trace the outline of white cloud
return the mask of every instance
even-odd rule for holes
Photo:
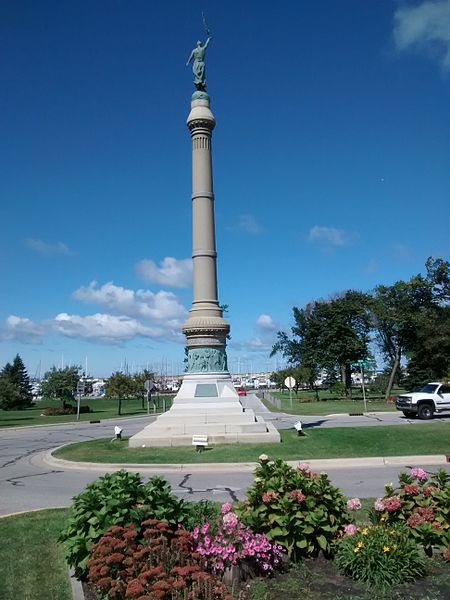
[[[124,316],[117,316],[99,313],[87,316],[74,315],[70,315],[66,313],[60,313],[53,319],[53,326],[59,333],[68,337],[77,338],[83,338],[89,340],[106,343],[119,343],[130,339],[137,336],[152,337],[162,337],[166,331],[161,328],[147,327],[135,319]]]
[[[88,315],[69,314],[63,311],[47,321],[38,323],[27,318],[11,315],[7,318],[5,327],[0,328],[0,341],[13,340],[29,343],[35,343],[48,333],[55,332],[68,337],[84,339],[95,342],[115,344],[137,337],[145,337],[182,342],[181,326],[189,313],[173,293],[165,291],[153,292],[146,290],[133,290],[118,286],[110,282],[100,286],[94,281],[87,286],[78,288],[73,294],[74,299],[99,305],[106,311]]]
[[[44,326],[35,322],[28,318],[20,317],[13,315],[7,316],[5,327],[0,330],[0,341],[18,341],[24,343],[40,343],[46,331]]]
[[[137,290],[137,291],[114,285],[112,281],[100,286],[93,280],[88,286],[77,289],[73,294],[74,298],[85,302],[97,304],[116,314],[124,315],[128,317],[141,319],[162,325],[166,328],[181,328],[182,321],[187,317],[187,310],[173,293],[162,290],[156,293],[146,290]]]
[[[258,235],[262,233],[264,229],[257,220],[254,215],[248,214],[242,214],[238,216],[237,223],[228,229],[254,235]]]
[[[277,325],[273,320],[271,316],[263,313],[257,319],[256,323],[259,328],[266,331],[273,331],[277,330],[278,326]]]
[[[137,263],[136,268],[138,274],[146,283],[155,283],[166,286],[180,288],[192,286],[192,259],[182,259],[178,260],[172,257],[165,257],[158,267],[153,260],[144,259]]]
[[[394,15],[394,39],[398,49],[403,50],[411,48],[420,50],[431,51],[438,54],[444,68],[450,69],[450,0],[429,0],[417,5],[403,6],[397,9]]]
[[[310,229],[308,237],[309,241],[316,243],[316,242],[326,246],[335,248],[347,245],[350,241],[349,235],[344,230],[331,227],[325,227],[316,225]]]
[[[36,253],[42,256],[70,255],[71,253],[69,248],[65,243],[59,242],[52,244],[43,241],[39,239],[27,238],[24,242],[26,246],[32,250]]]

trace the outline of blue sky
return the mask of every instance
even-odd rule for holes
[[[31,375],[57,364],[88,364],[89,373],[104,377],[127,362],[129,369],[182,370],[184,340],[180,331],[191,302],[191,148],[186,122],[193,87],[191,70],[184,65],[197,39],[206,39],[201,17],[203,9],[214,37],[207,51],[207,84],[217,122],[213,142],[213,157],[220,303],[228,304],[232,338],[227,351],[232,371],[272,369],[278,365],[268,356],[277,330],[291,326],[291,307],[350,288],[367,291],[420,272],[428,255],[450,259],[450,170],[449,165],[450,1],[341,0],[291,1],[152,1],[136,0],[46,1],[4,0],[0,6],[0,175],[1,221],[0,364],[21,353]]]

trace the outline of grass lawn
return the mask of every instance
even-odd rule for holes
[[[292,404],[290,397],[289,392],[270,392],[270,395],[280,402],[280,405],[272,403],[267,392],[264,393],[265,397],[263,400],[263,393],[258,394],[270,411],[277,412],[284,412],[289,414],[308,415],[325,415],[343,413],[343,414],[364,412],[364,402],[360,391],[353,391],[353,400],[342,399],[338,399],[329,392],[321,390],[319,393],[319,401],[312,391],[302,390],[298,394],[292,393]],[[367,398],[367,412],[391,411],[396,412],[395,402],[386,402],[383,398],[377,397]],[[397,389],[395,393],[400,393]]]
[[[192,448],[128,448],[127,439],[112,442],[108,439],[103,439],[69,445],[55,452],[54,456],[68,460],[87,462],[152,464],[159,463],[177,464],[192,463],[255,462],[260,454],[264,452],[269,454],[271,458],[282,458],[286,460],[382,456],[400,456],[413,454],[443,454],[450,453],[450,423],[434,422],[418,426],[414,425],[307,429],[305,437],[298,437],[294,430],[285,430],[281,432],[282,444],[236,444],[213,446],[204,452],[198,453]]]
[[[46,408],[58,407],[62,407],[62,402],[58,400],[53,400],[45,399],[36,402],[32,407],[24,410],[8,411],[0,410],[0,428],[5,427],[13,427],[33,425],[47,425],[51,424],[76,422],[76,415],[45,416],[41,415]],[[81,406],[89,406],[93,412],[80,414],[80,421],[85,421],[111,419],[117,418],[118,412],[118,405],[116,401],[108,400],[101,398],[83,398],[81,402]],[[142,399],[122,400],[122,404],[121,417],[127,417],[145,415],[147,414],[147,406],[142,407]],[[171,407],[172,396],[155,396],[156,406],[157,411],[160,412]],[[153,414],[153,403],[150,406],[150,414]]]
[[[0,546],[0,599],[5,600],[71,600],[71,593],[67,567],[64,561],[61,547],[57,541],[58,535],[64,524],[68,512],[65,508],[56,510],[46,510],[7,517],[0,520],[0,538],[2,542]]]

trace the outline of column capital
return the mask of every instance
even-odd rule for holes
[[[211,131],[214,129],[216,122],[213,114],[210,108],[209,100],[205,99],[197,99],[191,101],[191,111],[187,120],[187,125],[191,131],[198,128],[207,129]]]

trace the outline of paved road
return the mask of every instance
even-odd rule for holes
[[[43,458],[45,452],[65,443],[113,436],[113,425],[120,424],[127,436],[138,432],[155,417],[140,417],[93,424],[86,423],[0,430],[0,515],[15,512],[47,507],[68,506],[72,497],[80,492],[87,483],[97,478],[104,471],[76,470],[49,466]],[[252,474],[248,472],[224,472],[216,469],[211,472],[190,472],[188,468],[180,473],[164,473],[176,494],[191,499],[209,498],[222,501],[242,499],[252,480]],[[390,481],[396,482],[398,471],[409,465],[407,460],[401,467],[387,465],[374,467],[362,466],[346,468],[334,467],[326,469],[332,481],[348,495],[365,497],[382,495],[384,484]],[[311,417],[302,419],[304,426],[335,426],[356,423],[354,419],[364,419],[358,425],[386,424],[385,415],[381,417]],[[266,418],[271,418],[279,428],[291,427],[298,417],[266,413],[264,408],[258,406],[256,397],[249,396],[246,401],[248,408],[252,403]],[[412,426],[412,441],[417,426],[420,422],[414,421]],[[408,422],[402,417],[395,414],[395,422]],[[153,475],[142,468],[141,473],[146,477]],[[434,471],[436,467],[430,465],[429,470]],[[450,473],[450,465],[446,466]],[[423,462],[422,467],[428,468]]]

